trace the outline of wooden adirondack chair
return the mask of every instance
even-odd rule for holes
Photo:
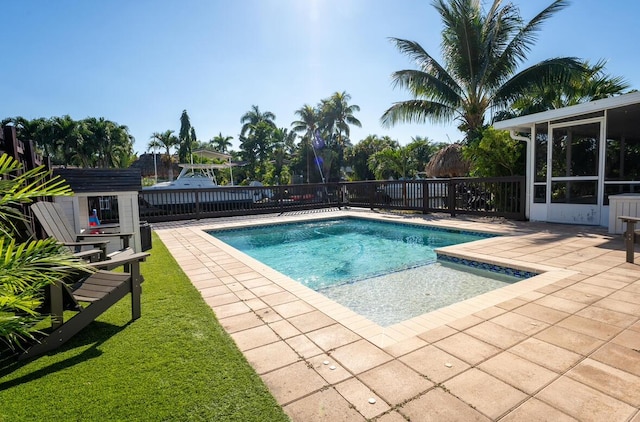
[[[141,306],[140,302],[142,277],[140,273],[140,262],[144,261],[149,253],[130,253],[105,261],[91,263],[98,271],[77,281],[73,284],[68,284],[61,280],[49,286],[44,312],[48,312],[51,316],[51,332],[37,343],[27,349],[19,356],[19,360],[27,359],[56,349],[88,325],[109,308],[131,292],[132,321],[138,319],[141,315]],[[78,311],[68,321],[64,321],[63,311],[67,309]],[[119,266],[124,266],[126,272],[118,272],[103,270]]]
[[[66,246],[73,247],[75,252],[80,252],[82,247],[99,248],[102,252],[101,260],[104,260],[108,258],[106,251],[108,241],[104,238],[114,237],[118,237],[122,243],[122,250],[128,248],[133,233],[102,233],[98,234],[82,233],[76,233],[74,229],[66,217],[60,205],[56,203],[43,201],[34,203],[30,207],[33,214],[47,235],[53,237]]]

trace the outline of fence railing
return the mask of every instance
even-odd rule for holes
[[[424,213],[444,212],[452,215],[469,214],[506,217],[512,219],[525,219],[525,177],[509,177],[505,178],[462,178],[397,181],[371,181],[250,187],[244,186],[223,187],[210,189],[174,190],[143,190],[140,194],[140,219],[152,222],[280,212],[318,208],[347,206],[380,209],[412,210]]]

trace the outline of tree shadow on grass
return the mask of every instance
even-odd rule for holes
[[[100,356],[104,353],[99,348],[103,343],[129,326],[132,321],[120,326],[94,320],[91,324],[59,348],[46,354],[37,356],[23,361],[18,361],[19,353],[12,353],[3,351],[0,355],[0,391],[8,389],[17,385],[35,380],[42,377],[71,367],[75,365]],[[45,367],[39,367],[35,363],[41,356],[52,356],[57,354],[69,354],[69,357]],[[34,370],[16,378],[2,382],[3,378],[20,369],[30,365],[34,366]],[[74,349],[82,349],[88,345],[89,347],[74,355]]]

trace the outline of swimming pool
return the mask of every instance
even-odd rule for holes
[[[350,217],[346,218],[213,231],[208,233],[276,270],[342,304],[382,326],[386,326],[518,281],[522,278],[439,262],[435,249],[441,247],[493,237],[489,234],[434,228],[417,225],[377,221]]]

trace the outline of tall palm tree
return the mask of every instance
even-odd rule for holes
[[[415,61],[419,69],[401,70],[392,74],[394,85],[407,90],[413,95],[412,99],[395,103],[381,117],[382,124],[388,127],[400,122],[423,123],[427,121],[440,122],[458,121],[460,130],[467,133],[467,141],[478,139],[485,122],[485,115],[489,109],[504,109],[540,81],[552,81],[558,86],[567,82],[573,74],[583,72],[581,64],[576,58],[566,57],[548,59],[517,72],[518,66],[526,60],[527,54],[535,42],[543,22],[568,5],[568,0],[556,0],[527,23],[521,18],[518,8],[511,3],[503,4],[502,0],[494,0],[484,15],[479,0],[434,0],[433,5],[441,16],[444,26],[442,33],[442,51],[444,65],[440,63],[417,42],[396,38],[390,39],[400,51]]]
[[[344,92],[336,92],[328,99],[322,100],[320,108],[322,114],[323,126],[328,129],[330,136],[342,147],[349,143],[350,131],[350,124],[361,128],[361,122],[354,116],[354,112],[360,111],[359,105],[349,105],[348,103],[351,99],[350,95]]]
[[[270,162],[273,167],[273,176],[277,176],[277,180],[271,180],[274,182],[282,183],[284,177],[283,170],[284,166],[288,164],[294,152],[295,148],[296,133],[293,131],[289,132],[287,128],[279,128],[274,130],[272,136],[273,144],[273,148],[270,154]]]
[[[302,133],[302,141],[300,147],[300,152],[304,154],[306,163],[306,180],[309,184],[310,165],[311,157],[311,149],[312,141],[320,123],[320,114],[317,109],[307,104],[305,104],[299,109],[295,111],[295,115],[299,117],[299,119],[291,123],[292,129],[293,132]]]
[[[223,136],[220,131],[218,135],[217,135],[209,141],[209,144],[214,147],[217,151],[221,152],[226,153],[232,145],[231,139],[232,141],[233,137],[231,136]]]
[[[84,149],[85,136],[88,135],[85,124],[74,120],[68,115],[61,116],[52,118],[52,137],[56,141],[58,150],[61,151],[62,164],[67,165],[76,165],[84,167],[88,167],[88,158],[84,155],[85,147]]]
[[[245,113],[241,118],[241,123],[243,124],[240,135],[244,137],[247,133],[251,134],[252,130],[256,128],[259,123],[264,122],[270,126],[274,129],[276,128],[275,121],[276,117],[271,111],[260,112],[258,105],[252,105],[251,110]]]
[[[86,118],[82,122],[86,128],[87,132],[83,146],[83,153],[87,156],[90,167],[114,168],[127,166],[130,157],[133,152],[133,137],[129,134],[127,126],[121,125],[101,117],[102,118]]]
[[[291,124],[293,132],[302,133],[303,140],[311,140],[313,137],[315,132],[318,128],[319,122],[320,120],[318,111],[313,107],[307,104],[306,104],[294,112],[295,115],[299,117],[300,120],[293,121]]]
[[[250,178],[255,179],[259,177],[273,148],[273,134],[276,129],[265,121],[261,121],[256,124],[251,126],[247,136],[240,136],[240,148],[243,160],[248,163],[245,167],[247,174]]]
[[[350,146],[350,124],[361,128],[361,122],[354,116],[354,112],[360,111],[359,105],[349,105],[348,103],[351,99],[350,95],[344,92],[336,92],[329,98],[322,101],[320,107],[322,125],[329,135],[330,141],[330,145],[334,147],[337,153],[337,177],[340,178],[340,173],[344,156],[344,151],[345,147]]]
[[[173,170],[171,154],[171,148],[172,148],[179,144],[179,140],[174,134],[174,130],[167,130],[164,132],[155,132],[151,135],[149,144],[148,145],[148,150],[156,148],[165,148],[166,152],[166,156],[165,160],[168,167],[168,176],[169,180],[173,180]]]

